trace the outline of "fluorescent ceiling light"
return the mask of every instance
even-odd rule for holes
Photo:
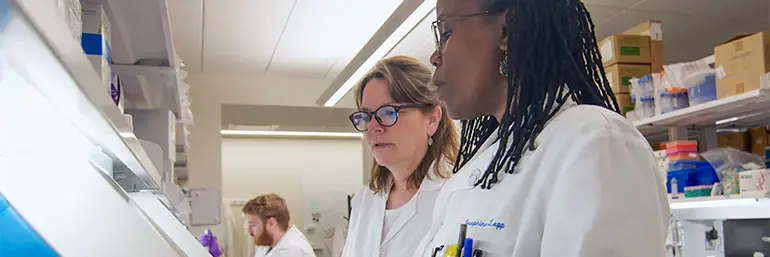
[[[355,85],[365,73],[369,71],[374,65],[378,61],[383,58],[422,20],[432,11],[435,9],[435,0],[425,0],[380,46],[348,79],[325,103],[324,106],[329,107],[336,105]]]
[[[723,124],[735,122],[739,120],[739,117],[733,117],[728,119],[720,120],[715,122],[716,125],[721,125]]]
[[[221,130],[220,133],[222,135],[245,136],[273,136],[296,137],[311,137],[352,138],[362,138],[362,133],[331,132],[314,132],[292,131],[265,131],[243,130]]]

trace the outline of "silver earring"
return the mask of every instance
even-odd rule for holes
[[[431,146],[433,144],[433,140],[432,137],[433,136],[429,137],[428,141],[428,145]]]
[[[508,65],[507,54],[507,50],[504,54],[502,59],[499,64],[499,73],[502,75],[507,77],[508,75]]]

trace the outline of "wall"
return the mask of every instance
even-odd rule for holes
[[[188,156],[189,180],[185,187],[192,188],[207,188],[222,189],[221,137],[219,132],[221,128],[221,116],[222,104],[282,105],[303,106],[312,106],[321,90],[325,89],[327,82],[319,80],[288,78],[271,78],[237,75],[192,73],[186,78],[186,82],[191,85],[191,107],[194,118],[194,123],[190,129],[190,140],[191,148]],[[223,241],[225,236],[222,224],[215,226],[193,226],[190,230],[196,237],[209,227]],[[284,90],[279,90],[269,85],[280,85],[301,88],[300,92],[290,95]]]
[[[312,223],[311,213],[319,212],[323,215],[317,230],[305,234],[315,247],[327,248],[323,245],[331,243],[323,239],[324,228],[337,225],[347,211],[346,195],[357,192],[362,186],[362,161],[361,140],[353,139],[309,139],[287,138],[228,138],[222,138],[222,161],[223,195],[225,199],[248,199],[260,194],[275,193],[281,196],[287,201],[294,224],[301,229]]]

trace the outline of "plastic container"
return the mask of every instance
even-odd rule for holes
[[[669,90],[669,92],[671,96],[671,111],[673,111],[689,107],[689,101],[687,89],[683,88],[673,88]]]
[[[710,196],[712,188],[712,185],[702,185],[698,186],[694,186],[686,187],[684,188],[685,198],[689,198],[702,197]]]
[[[697,149],[698,147],[698,142],[693,140],[678,140],[674,141],[671,141],[664,143],[665,147],[666,150],[683,149],[690,149],[694,148]]]
[[[700,158],[698,154],[696,153],[689,153],[687,154],[679,154],[669,155],[668,158],[669,161],[673,161],[692,160],[699,160]]]
[[[648,75],[641,78],[634,78],[631,80],[632,86],[631,93],[634,104],[636,117],[641,119],[645,118],[649,118],[655,116],[655,88],[652,75]]]
[[[670,169],[667,173],[667,180],[666,184],[668,193],[672,193],[672,182],[675,181],[677,193],[681,193],[685,192],[685,187],[702,186],[709,186],[709,188],[715,183],[720,182],[718,177],[713,168],[709,163],[701,161],[679,161],[670,163],[668,167],[686,167],[679,169]]]
[[[691,106],[715,100],[717,99],[716,90],[716,85],[715,72],[712,68],[708,70],[693,73],[687,76],[684,80],[683,86],[688,90],[689,105]]]
[[[668,194],[677,193],[681,193],[685,192],[684,188],[687,186],[687,181],[689,180],[690,174],[695,170],[689,169],[684,169],[680,170],[671,170],[667,172],[667,176],[666,185]],[[674,187],[677,191],[672,191],[672,185],[676,186]]]

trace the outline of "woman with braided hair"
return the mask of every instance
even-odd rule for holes
[[[642,135],[620,115],[603,68],[594,33],[594,25],[586,8],[579,0],[437,0],[437,20],[432,24],[437,47],[430,60],[436,68],[434,82],[451,118],[464,120],[459,153],[454,168],[456,175],[447,182],[438,197],[430,230],[416,251],[415,256],[431,256],[459,243],[457,234],[473,239],[473,248],[487,257],[544,257],[664,256],[669,213],[669,209],[662,178],[650,147]]]

